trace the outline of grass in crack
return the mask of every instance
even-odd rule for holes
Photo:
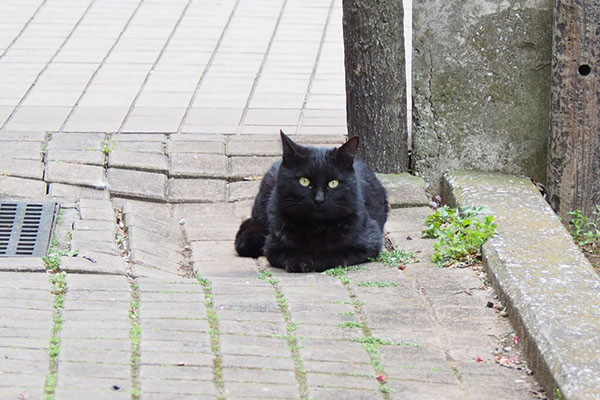
[[[308,399],[308,389],[306,377],[306,373],[300,353],[301,345],[300,347],[296,333],[299,326],[291,317],[287,300],[284,294],[278,284],[278,280],[274,278],[272,272],[265,269],[259,271],[257,278],[268,282],[274,288],[276,302],[278,306],[286,324],[286,334],[281,338],[285,338],[293,360],[295,368],[295,373],[296,379],[299,385],[300,398],[304,400]]]
[[[382,263],[387,266],[393,268],[399,268],[407,264],[411,263],[415,263],[420,260],[411,252],[406,251],[401,249],[395,249],[391,251],[382,251],[377,258],[372,258],[368,261],[374,262],[378,262]]]
[[[133,400],[139,399],[141,395],[139,377],[139,371],[141,359],[140,340],[141,342],[141,326],[139,322],[139,287],[132,278],[130,281],[131,297],[129,310],[130,326],[130,332],[129,332],[131,348],[130,367],[131,365],[131,382],[132,386],[131,391],[131,396]]]
[[[451,267],[475,265],[481,263],[481,247],[486,241],[497,233],[497,226],[492,215],[485,215],[488,211],[483,207],[472,207],[452,208],[445,206],[440,208],[426,219],[427,228],[422,231],[422,237],[427,238],[439,239],[433,244],[434,252],[432,259],[438,265],[444,267]]]
[[[220,333],[217,314],[214,308],[212,288],[212,282],[208,279],[203,278],[196,274],[196,279],[203,289],[205,308],[209,325],[209,334],[211,345],[211,349],[214,355],[213,364],[213,378],[215,386],[217,390],[217,399],[226,399],[224,387],[222,368],[222,358],[220,344]]]
[[[599,274],[600,272],[600,203],[589,218],[585,216],[581,210],[577,210],[569,212],[568,230],[576,244],[588,259]]]
[[[360,287],[378,287],[378,288],[395,287],[399,285],[397,283],[392,281],[388,282],[382,281],[363,281],[358,283],[359,288]]]
[[[49,276],[50,283],[52,286],[52,293],[54,296],[54,302],[53,306],[54,310],[53,325],[51,335],[49,341],[49,372],[45,379],[43,400],[53,400],[58,377],[58,358],[61,348],[61,342],[60,333],[62,329],[62,312],[64,308],[65,295],[67,290],[65,273],[54,273]]]

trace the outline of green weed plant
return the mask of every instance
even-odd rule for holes
[[[445,206],[438,209],[426,219],[427,228],[422,231],[422,237],[427,238],[439,239],[433,245],[434,252],[432,260],[441,267],[448,267],[478,264],[481,262],[481,247],[486,241],[497,233],[497,226],[492,215],[485,215],[487,210],[483,207],[472,207],[452,208]]]

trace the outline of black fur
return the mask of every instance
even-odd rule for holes
[[[383,241],[383,229],[387,216],[387,202],[385,190],[375,176],[363,162],[354,158],[358,144],[358,138],[354,137],[340,148],[326,149],[298,145],[282,132],[283,159],[275,163],[264,176],[252,210],[252,217],[243,222],[236,236],[235,246],[239,256],[254,257],[265,255],[272,266],[285,269],[289,272],[323,271],[332,267],[358,264],[378,255],[381,250]],[[310,185],[306,187],[300,184],[300,177],[310,179]],[[334,189],[327,185],[334,179],[340,183]]]

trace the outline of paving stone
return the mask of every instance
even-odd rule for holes
[[[229,382],[244,383],[260,383],[289,384],[295,381],[294,371],[286,370],[274,370],[266,368],[262,369],[242,368],[223,368],[223,377],[229,386]]]
[[[249,398],[272,399],[298,399],[298,391],[297,384],[280,385],[276,384],[244,383],[229,383],[227,386],[227,391],[230,396],[243,396]]]
[[[228,183],[228,196],[227,201],[232,202],[236,202],[242,200],[254,200],[255,196],[258,194],[261,181],[257,179],[255,180],[235,182]]]
[[[105,134],[91,133],[55,133],[51,138],[47,145],[47,150],[49,151],[57,149],[64,150],[73,150],[86,151],[91,150],[102,151],[102,143],[105,138]]]
[[[86,219],[78,220],[73,223],[73,229],[76,231],[107,231],[112,233],[114,238],[116,234],[116,223],[112,220],[104,220]]]
[[[278,157],[233,157],[230,159],[231,171],[230,176],[234,179],[245,179],[250,178],[257,179],[255,178],[261,179],[263,175],[267,172],[274,162],[275,162],[281,159]]]
[[[239,140],[231,139],[227,145],[227,156],[281,156],[282,150],[281,143],[278,141],[271,141],[259,140],[261,141]]]
[[[157,153],[142,153],[135,151],[130,151],[114,150],[109,155],[109,167],[149,171],[154,171],[164,173],[168,172],[168,163],[167,158],[165,155]]]
[[[120,256],[103,255],[99,257],[95,255],[93,256],[86,255],[84,250],[78,257],[61,257],[61,270],[70,273],[97,273],[104,274],[125,275],[127,272],[127,266]]]
[[[429,206],[429,200],[425,193],[424,186],[424,179],[411,175],[407,173],[401,174],[378,174],[376,175],[385,188],[387,193],[389,204],[394,208],[410,207]]]
[[[205,381],[185,380],[179,379],[175,380],[161,379],[142,379],[140,382],[140,387],[143,393],[159,393],[163,395],[174,395],[189,394],[209,396],[216,396],[216,390],[212,381]]]
[[[127,364],[106,364],[98,363],[76,362],[63,361],[59,360],[58,369],[59,367],[61,378],[66,377],[67,381],[69,376],[86,377],[111,378],[125,378],[130,374],[131,366]]]
[[[178,153],[187,153],[210,154],[225,154],[225,146],[223,141],[202,141],[200,137],[199,140],[192,141],[192,140],[185,141],[179,140],[177,141],[173,140],[169,142],[167,147],[169,154]]]
[[[60,385],[56,388],[55,397],[62,399],[80,399],[92,396],[96,400],[125,400],[130,399],[131,395],[130,391],[123,388],[117,391],[113,389],[103,387],[99,389],[92,387],[77,389],[68,388]]]
[[[153,365],[143,364],[140,365],[139,374],[140,379],[145,380],[155,379],[186,380],[198,380],[208,382],[212,382],[213,378],[213,372],[212,367],[203,366],[173,365]]]
[[[166,176],[162,174],[113,168],[109,168],[108,173],[108,177],[109,189],[112,194],[117,195],[141,198],[145,199],[166,201],[165,190],[167,180]]]
[[[38,160],[17,159],[10,156],[0,158],[0,175],[36,179],[40,180],[43,178],[44,166],[42,162]]]
[[[51,183],[49,186],[49,197],[60,200],[65,199],[72,201],[75,199],[79,199],[83,197],[93,199],[109,199],[109,192],[104,190],[104,187],[98,187],[97,189],[73,185],[58,183]]]
[[[102,189],[106,187],[106,182],[104,176],[104,168],[97,166],[68,163],[53,161],[48,161],[46,169],[46,174],[45,178],[47,182],[55,182],[92,187],[93,188]]]
[[[210,350],[203,352],[199,351],[193,352],[188,352],[176,351],[164,352],[157,348],[152,349],[147,349],[142,352],[141,357],[141,365],[147,364],[162,365],[170,365],[175,366],[181,364],[188,366],[211,367],[212,369],[213,363],[214,355]]]
[[[181,153],[170,153],[169,158],[170,162],[169,172],[172,177],[196,177],[219,178],[223,178],[227,177],[227,157],[223,155],[207,154]]]
[[[192,251],[192,259],[195,261],[215,261],[235,257],[236,255],[233,241],[195,241],[190,244]]]
[[[46,272],[46,267],[42,259],[38,257],[0,257],[0,271],[8,271],[31,272]]]
[[[105,154],[99,150],[74,150],[53,149],[46,151],[46,161],[55,161],[71,163],[88,164],[102,166],[105,160]]]
[[[221,202],[225,201],[226,189],[226,180],[204,179],[175,179],[171,178],[168,185],[167,196],[170,202]]]
[[[4,198],[40,198],[46,195],[46,183],[38,180],[25,179],[6,176],[0,176],[0,195]]]
[[[114,234],[110,231],[98,231],[86,230],[82,231],[74,230],[72,233],[72,240],[77,241],[75,242],[82,241],[88,241],[105,242],[117,245],[115,243],[115,238]]]
[[[43,148],[41,142],[38,143],[34,142],[6,142],[3,135],[3,145],[0,149],[0,159],[8,159],[6,158],[16,159],[38,161],[42,161],[42,152]]]

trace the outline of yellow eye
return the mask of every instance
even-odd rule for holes
[[[335,188],[339,185],[339,181],[334,179],[335,180],[330,181],[328,184],[329,187],[331,188]]]
[[[300,184],[305,187],[308,187],[310,185],[310,181],[309,179],[305,177],[301,177],[299,180]]]

